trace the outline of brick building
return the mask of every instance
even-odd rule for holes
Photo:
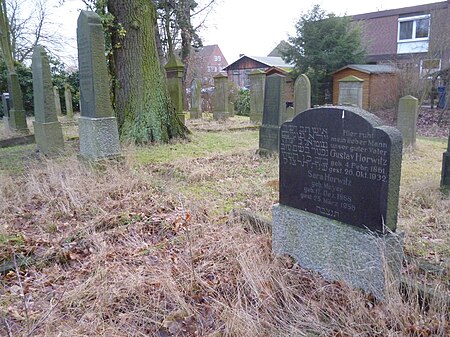
[[[363,39],[366,43],[367,49],[367,63],[391,63],[396,65],[400,68],[414,71],[422,77],[426,77],[433,72],[448,68],[450,64],[450,0],[440,2],[363,14],[353,16],[354,21],[362,25]]]

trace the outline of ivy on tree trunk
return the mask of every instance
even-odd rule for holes
[[[108,10],[115,18],[116,27],[122,27],[112,31],[112,45],[114,58],[116,82],[115,93],[115,109],[118,120],[121,139],[138,143],[157,142],[167,142],[173,138],[179,137],[184,138],[189,131],[178,118],[168,93],[165,77],[158,58],[155,39],[156,19],[156,11],[153,3],[147,0],[108,0]]]

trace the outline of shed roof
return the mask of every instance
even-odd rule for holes
[[[348,68],[356,70],[365,73],[369,74],[386,73],[396,73],[400,70],[399,69],[393,66],[384,64],[352,64],[345,66],[331,73],[334,74]]]
[[[227,70],[228,67],[230,67],[245,58],[249,58],[261,63],[267,66],[268,67],[275,67],[283,69],[285,68],[289,69],[294,68],[294,65],[286,63],[281,57],[274,57],[266,56],[268,57],[252,56],[242,55],[239,59],[233,62],[223,69],[223,70]]]

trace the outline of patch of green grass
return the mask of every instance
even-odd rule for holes
[[[34,154],[36,148],[36,144],[27,144],[29,145],[24,145],[5,148],[0,148],[0,174],[3,171],[12,174],[21,174],[24,170],[25,161],[29,158]]]
[[[161,163],[169,162],[184,158],[199,158],[213,154],[230,153],[234,151],[238,151],[254,149],[256,150],[258,146],[258,131],[237,131],[235,132],[197,132],[192,134],[190,142],[182,142],[171,144],[159,144],[148,147],[140,147],[136,149],[135,158],[138,164]]]

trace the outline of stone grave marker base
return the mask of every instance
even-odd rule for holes
[[[202,117],[202,112],[200,111],[192,111],[191,109],[190,114],[190,119],[201,119]]]
[[[40,152],[46,154],[58,152],[63,150],[64,146],[64,141],[61,124],[58,122],[41,123],[35,121],[33,122],[35,138],[37,146]]]
[[[16,110],[13,109],[9,110],[9,117],[3,118],[4,122],[6,122],[10,130],[22,133],[23,134],[29,134],[30,132],[28,128],[25,115],[25,111],[23,110]]]
[[[397,234],[376,235],[372,232],[365,230],[317,215],[279,204],[272,207],[273,218],[272,231],[272,245],[274,253],[278,255],[288,254],[296,260],[301,267],[319,272],[324,278],[331,281],[336,280],[344,281],[351,286],[373,294],[378,299],[383,299],[389,280],[397,280],[403,259],[402,238]],[[386,278],[388,268],[391,273],[392,277]]]
[[[118,135],[117,122],[115,117],[111,117],[93,118],[80,116],[79,121],[80,149],[80,154],[83,158],[95,161],[121,156],[120,144]]]
[[[213,119],[216,120],[225,120],[229,118],[230,116],[229,112],[224,112],[214,111],[213,114]]]

